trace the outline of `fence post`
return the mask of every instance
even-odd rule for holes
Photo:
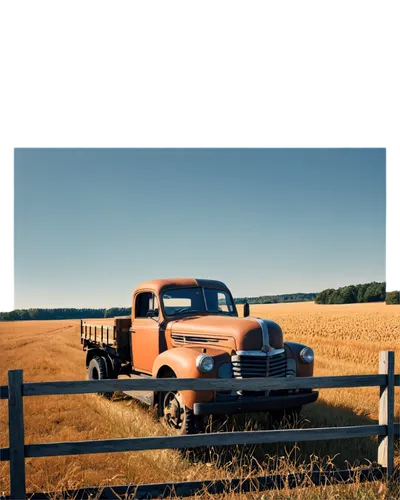
[[[385,436],[379,436],[378,455],[378,463],[386,469],[389,478],[393,472],[394,466],[394,351],[381,351],[379,361],[379,373],[387,375],[387,385],[380,387],[379,425],[383,425],[387,426],[387,432]]]
[[[25,473],[24,438],[23,398],[22,400],[23,370],[10,370],[8,373],[8,389],[9,393],[8,398],[9,430],[9,445],[10,467],[10,488],[11,498],[20,500],[26,498]]]

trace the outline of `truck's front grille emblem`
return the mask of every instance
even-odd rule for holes
[[[268,377],[285,377],[287,374],[287,369],[286,356],[284,351],[279,350],[276,354],[265,356],[267,355],[232,355],[232,364],[233,374],[235,378]]]

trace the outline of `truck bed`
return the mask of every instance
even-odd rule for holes
[[[106,345],[113,346],[116,344],[116,329],[115,325],[105,324],[98,324],[88,323],[85,321],[81,320],[80,330],[81,344],[86,345],[93,344],[97,344],[100,346]]]

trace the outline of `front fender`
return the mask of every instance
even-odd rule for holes
[[[284,346],[286,353],[287,358],[291,358],[296,360],[296,377],[309,377],[313,376],[314,366],[314,361],[311,363],[305,363],[301,360],[300,355],[301,350],[305,347],[309,347],[306,345],[294,342],[284,342]]]
[[[208,349],[206,353],[213,357],[215,362],[214,369],[208,373],[202,373],[197,370],[196,365],[196,359],[201,353],[199,349],[184,347],[179,347],[165,351],[158,356],[154,363],[152,373],[153,377],[162,377],[165,372],[169,369],[173,371],[177,378],[217,378],[218,365],[226,359],[230,357],[226,352],[211,352],[216,350],[212,349]],[[215,391],[181,391],[182,396],[187,407],[193,409],[194,403],[212,401],[215,399]]]

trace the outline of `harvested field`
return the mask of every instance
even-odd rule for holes
[[[277,461],[266,458],[266,454],[279,456],[280,470],[292,469],[303,461],[320,460],[329,455],[339,464],[357,461],[364,463],[375,460],[376,444],[369,438],[339,442],[305,443],[298,447],[251,447],[226,451],[216,449],[202,455],[184,456],[177,451],[169,450],[102,455],[33,459],[27,459],[27,491],[38,491],[106,484],[143,483],[234,476],[240,470],[242,475],[266,473]],[[281,325],[286,339],[305,343],[314,348],[316,355],[316,375],[335,375],[377,373],[379,350],[396,350],[398,368],[400,361],[400,307],[382,304],[365,304],[325,306],[308,303],[251,305],[251,314],[272,319]],[[111,402],[94,395],[27,397],[24,402],[26,443],[136,436],[164,435],[168,432],[151,411],[128,399],[118,396]],[[1,355],[0,384],[7,384],[7,370],[23,368],[25,381],[77,380],[86,378],[84,358],[79,339],[79,320],[0,323],[0,341]],[[306,427],[363,424],[377,422],[378,388],[360,389],[333,389],[321,391],[319,402],[304,409],[304,417],[298,424]],[[344,498],[391,498],[383,484],[340,487]],[[7,425],[7,402],[1,400],[0,413],[0,446],[8,446]],[[333,498],[339,491],[335,488],[316,497],[316,488],[291,492],[291,498]],[[224,428],[262,425],[262,419],[252,415],[248,420],[227,421]],[[8,463],[1,463],[0,476],[0,493],[8,491]],[[395,415],[400,419],[400,393],[397,387]],[[265,498],[290,498],[284,494],[265,493]],[[398,448],[396,463],[400,462]]]

